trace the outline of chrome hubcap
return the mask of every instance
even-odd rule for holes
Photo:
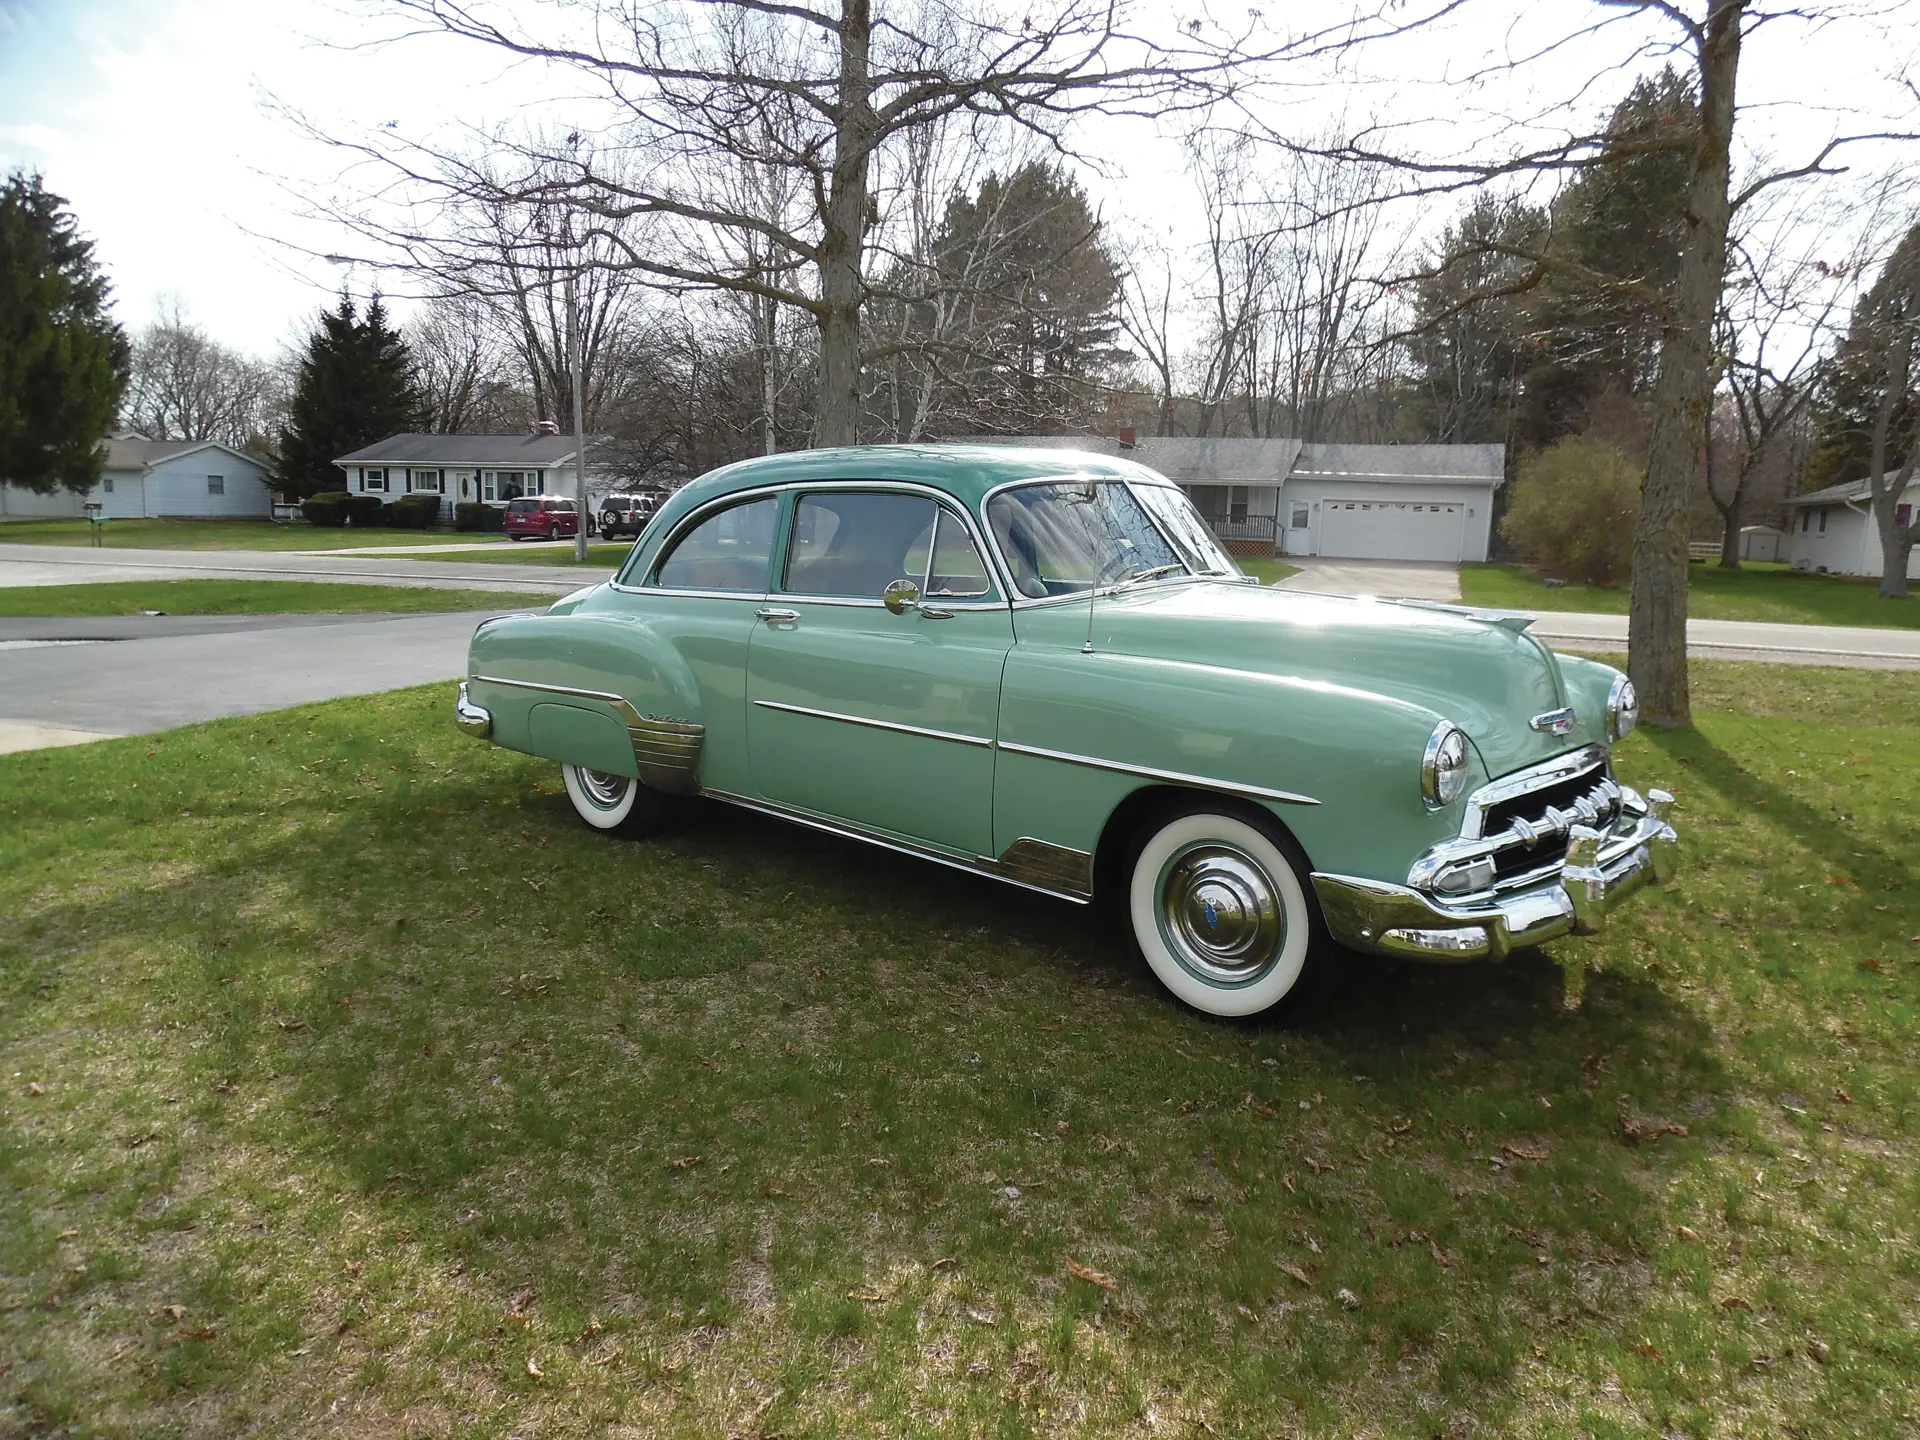
[[[592,804],[602,810],[614,810],[625,800],[628,789],[634,782],[628,777],[607,774],[582,767],[577,772],[581,788]]]
[[[1284,947],[1287,930],[1284,907],[1272,879],[1258,862],[1237,848],[1218,842],[1203,842],[1176,853],[1167,864],[1161,879],[1161,928],[1168,945],[1182,965],[1203,980],[1216,985],[1241,986],[1259,979],[1272,968]]]

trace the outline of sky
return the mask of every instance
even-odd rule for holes
[[[0,170],[34,169],[73,206],[113,281],[118,318],[135,329],[175,302],[221,341],[262,355],[293,339],[344,281],[363,295],[377,277],[319,259],[354,243],[302,216],[312,198],[342,194],[365,179],[343,174],[340,156],[298,133],[276,109],[292,106],[334,133],[389,125],[416,138],[515,115],[538,116],[553,88],[495,56],[439,41],[367,45],[384,33],[356,0],[0,0]],[[1420,122],[1422,143],[1445,149],[1477,130],[1577,94],[1597,114],[1625,85],[1621,74],[1584,93],[1598,51],[1626,52],[1633,37],[1618,29],[1512,77],[1460,84],[1486,57],[1526,52],[1552,11],[1564,15],[1574,1],[1483,0],[1450,25],[1322,73],[1271,114],[1295,132],[1358,113]],[[1744,146],[1798,158],[1829,133],[1899,105],[1898,75],[1919,73],[1920,5],[1859,0],[1874,15],[1838,26],[1777,25],[1751,48],[1742,81]],[[1107,161],[1087,182],[1108,219],[1181,227],[1186,221],[1175,150],[1136,124],[1085,138]],[[1284,15],[1325,15],[1323,0],[1279,0]],[[1899,149],[1882,146],[1870,164],[1891,164]],[[1907,113],[1903,129],[1920,129],[1920,117]]]

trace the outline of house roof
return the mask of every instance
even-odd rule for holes
[[[545,467],[572,460],[574,452],[573,436],[566,434],[525,433],[515,434],[433,434],[405,433],[393,435],[336,459],[335,465],[445,465]],[[603,437],[591,437],[593,443]]]
[[[263,471],[267,468],[264,462],[220,442],[204,440],[150,440],[133,432],[122,432],[108,437],[105,443],[107,452],[104,468],[111,471],[142,471],[161,460],[208,449],[221,451]]]
[[[971,437],[963,443],[1037,449],[1064,449],[1134,460],[1182,483],[1278,483],[1291,476],[1339,476],[1372,482],[1427,482],[1439,480],[1498,487],[1504,479],[1505,448],[1501,445],[1392,445],[1310,444],[1292,438],[1142,437],[1129,449],[1110,437]]]
[[[1416,482],[1441,480],[1498,487],[1504,480],[1505,447],[1500,444],[1425,444],[1399,445],[1349,444],[1309,444],[1302,446],[1294,475],[1339,476],[1378,482]]]

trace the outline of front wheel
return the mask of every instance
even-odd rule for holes
[[[566,791],[579,817],[594,829],[635,834],[653,829],[661,817],[665,798],[630,777],[603,772],[565,763],[562,767]]]
[[[1134,940],[1158,979],[1180,1000],[1209,1015],[1237,1018],[1307,1003],[1323,994],[1331,971],[1331,943],[1310,891],[1309,871],[1303,856],[1275,825],[1259,823],[1258,817],[1196,807],[1174,814],[1148,830],[1134,852],[1129,878],[1128,913]]]

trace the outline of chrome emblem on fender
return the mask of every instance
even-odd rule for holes
[[[1572,732],[1576,723],[1576,714],[1572,707],[1564,707],[1560,709],[1542,713],[1532,717],[1529,723],[1531,728],[1538,732],[1562,736]]]

